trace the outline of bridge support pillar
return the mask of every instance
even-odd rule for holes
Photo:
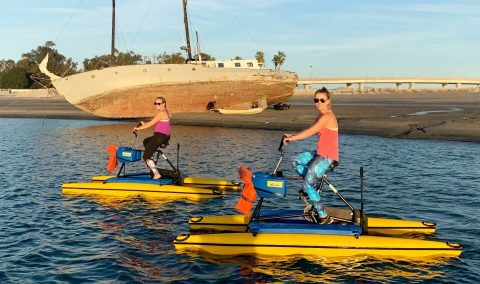
[[[462,88],[461,87],[462,84],[461,83],[456,83],[456,89]]]
[[[303,87],[303,93],[307,94],[309,92],[309,88],[310,89],[308,84],[304,84]]]
[[[346,83],[346,86],[348,90],[351,90],[352,88],[352,83]]]
[[[396,83],[396,89],[399,90],[401,89],[401,85],[403,84],[400,83]]]
[[[441,86],[442,84],[442,89],[447,89],[448,87],[448,83],[442,83]]]
[[[413,90],[415,87],[415,83],[414,82],[410,82],[409,85],[409,90]]]
[[[358,87],[359,93],[364,93],[364,83],[358,83]]]

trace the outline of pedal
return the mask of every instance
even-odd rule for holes
[[[307,205],[304,210],[304,215],[303,215],[306,220],[310,222],[318,224],[318,217],[314,208],[312,205]]]
[[[332,220],[331,224],[346,225],[351,224],[351,222],[347,220],[339,218],[332,218]]]
[[[174,179],[178,177],[178,173],[172,170],[164,169],[157,168],[162,177],[166,178],[170,178]]]

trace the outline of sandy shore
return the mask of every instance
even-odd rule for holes
[[[333,102],[334,110],[339,120],[341,133],[373,135],[388,137],[423,139],[436,139],[480,142],[480,94],[476,93],[459,94],[455,93],[436,93],[432,94],[389,94],[333,95]],[[312,101],[312,96],[294,96],[290,101],[291,109],[283,111],[268,109],[257,115],[222,115],[210,112],[191,114],[174,114],[173,124],[186,125],[232,127],[284,130],[292,131],[299,130],[310,125],[318,114]],[[35,118],[92,119],[99,119],[72,106],[61,97],[32,98],[24,97],[0,96],[0,117]]]

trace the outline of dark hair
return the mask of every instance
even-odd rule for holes
[[[325,94],[328,100],[330,100],[330,93],[327,88],[323,87],[320,89],[316,90],[314,95],[316,98],[316,95],[322,93],[320,94]],[[331,103],[328,104],[328,109],[331,109],[332,108]]]
[[[318,93],[322,93],[326,94],[327,98],[330,99],[330,93],[327,88],[323,87],[320,89],[316,90],[314,95],[315,97]]]

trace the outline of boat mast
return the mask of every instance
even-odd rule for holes
[[[182,0],[183,6],[184,17],[184,21],[186,36],[186,47],[188,55],[188,61],[192,61],[193,60],[192,58],[190,41],[188,24],[187,9],[186,10],[187,0]]]
[[[111,46],[111,65],[114,65],[114,61],[115,45],[115,0],[112,0],[112,29]]]
[[[198,35],[198,31],[196,31],[196,52],[197,56],[196,61],[197,59],[200,63],[202,62],[201,53],[199,40]]]

